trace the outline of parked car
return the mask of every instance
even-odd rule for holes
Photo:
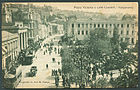
[[[34,77],[32,76],[36,76],[37,70],[37,66],[32,66],[30,70],[30,72],[29,76]]]

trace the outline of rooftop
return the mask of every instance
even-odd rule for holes
[[[16,38],[18,37],[18,33],[11,33],[7,31],[2,31],[2,41],[4,41]]]
[[[87,19],[78,19],[72,22],[74,22],[88,23],[135,23],[137,21],[124,20],[112,20],[114,19],[106,20],[101,20],[95,19],[97,20]]]

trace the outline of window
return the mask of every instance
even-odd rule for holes
[[[134,24],[132,24],[132,28],[134,28]]]
[[[7,46],[5,46],[5,49],[7,49]]]
[[[30,22],[29,26],[30,24],[30,28],[32,28],[32,24]]]
[[[115,24],[112,25],[115,27]]]
[[[82,31],[82,35],[84,35],[84,31]]]
[[[134,44],[134,38],[132,38],[131,41],[132,44]]]
[[[123,24],[121,24],[122,29],[123,28]]]
[[[90,24],[90,28],[92,28],[92,24]]]
[[[20,27],[22,27],[22,24],[20,24]]]
[[[117,27],[119,27],[119,24],[117,24]]]
[[[127,35],[129,35],[129,31],[127,31]]]
[[[72,28],[72,33],[74,36],[74,28]]]
[[[80,29],[78,32],[78,35],[80,35]]]
[[[86,35],[88,35],[88,31],[86,31]]]
[[[15,41],[13,41],[13,49],[15,49]]]
[[[82,24],[82,27],[84,27],[84,24]]]
[[[129,38],[125,38],[125,41],[128,42],[129,42]]]
[[[108,24],[106,24],[106,29],[108,26]]]
[[[87,29],[88,28],[88,24],[86,24]]]
[[[121,31],[121,34],[123,34],[123,31]]]
[[[31,19],[31,15],[29,13],[29,19]]]
[[[127,24],[127,28],[129,28],[129,24]]]
[[[74,24],[72,24],[72,28],[74,28]]]
[[[94,27],[96,27],[96,24],[94,24]]]
[[[80,24],[78,24],[78,29],[80,26]]]
[[[110,24],[110,28],[112,25],[113,24]]]
[[[100,24],[98,24],[98,27],[100,27]]]
[[[102,27],[104,27],[104,24],[102,24]]]
[[[19,27],[19,24],[17,24],[17,27]]]
[[[132,31],[132,35],[134,35],[134,31]]]

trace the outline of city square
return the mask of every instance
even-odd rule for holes
[[[137,11],[136,11],[132,14],[127,12],[127,10],[119,14],[116,9],[117,14],[110,12],[111,13],[105,12],[100,13],[98,12],[93,12],[89,10],[90,12],[76,10],[83,6],[74,6],[75,11],[69,10],[66,7],[59,3],[54,4],[20,3],[3,3],[2,6],[2,70],[3,88],[18,88],[16,89],[24,88],[131,88],[138,87],[138,20]],[[88,9],[85,7],[91,7],[90,4],[85,4],[84,9]],[[130,3],[129,7],[136,5],[135,3]],[[69,6],[74,5],[71,3],[64,3]],[[119,2],[118,7],[123,7],[123,5]],[[138,10],[136,6],[132,9]],[[97,4],[93,7],[99,7]],[[58,6],[62,6],[63,8],[57,7]],[[96,8],[101,10],[103,8]],[[96,9],[94,8],[87,8],[90,9]],[[66,10],[62,9],[66,8]]]

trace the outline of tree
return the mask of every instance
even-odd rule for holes
[[[130,49],[133,51],[131,52],[136,52],[137,54],[138,50],[138,40],[137,40],[134,48]]]
[[[62,69],[63,73],[67,74],[68,73],[72,72],[73,69],[72,64],[73,63],[71,57],[71,50],[68,49],[67,46],[62,46],[64,47],[63,50],[62,55],[61,53],[62,57]]]
[[[101,28],[96,28],[95,30],[90,32],[90,39],[88,44],[89,50],[89,54],[93,57],[91,58],[99,59],[99,55],[100,57],[102,53],[110,53],[111,49],[110,41],[107,35],[108,31],[107,29]]]
[[[127,49],[128,43],[126,42],[122,42],[121,41],[120,46],[122,50],[123,51]]]
[[[113,37],[110,39],[112,48],[113,50],[111,51],[118,51],[119,47],[119,38],[118,29],[115,25],[114,27],[113,33]]]
[[[132,15],[126,14],[124,16],[123,14],[122,20],[135,20],[136,18],[136,16],[134,15],[130,16]]]

